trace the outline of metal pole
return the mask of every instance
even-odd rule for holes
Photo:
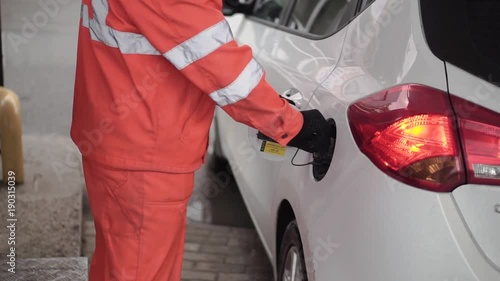
[[[16,183],[24,183],[24,167],[22,143],[22,129],[21,110],[19,98],[11,91],[0,86],[0,142],[1,148],[2,174],[4,182],[8,177],[9,172],[15,172]]]

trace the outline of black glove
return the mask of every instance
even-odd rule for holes
[[[312,153],[328,153],[331,143],[332,134],[332,130],[329,124],[318,110],[314,109],[314,110],[301,111],[304,121],[302,129],[300,131],[288,144],[290,146],[296,147],[302,150]]]

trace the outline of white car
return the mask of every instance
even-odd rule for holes
[[[292,163],[288,153],[297,151],[290,147],[271,155],[259,150],[253,130],[234,121],[219,108],[216,116],[217,152],[229,161],[247,207],[274,268],[277,280],[356,281],[500,281],[500,61],[500,1],[494,0],[255,0],[226,0],[226,13],[246,12],[234,34],[236,40],[253,48],[255,57],[267,72],[267,79],[277,91],[292,97],[300,111],[315,108],[336,122],[337,137],[332,161],[317,161],[313,155],[299,150]],[[311,162],[315,165],[299,166]]]

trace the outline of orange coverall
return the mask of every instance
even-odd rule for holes
[[[253,57],[250,47],[237,45],[223,16],[221,0],[83,0],[79,33],[76,77],[71,137],[82,153],[85,178],[96,229],[96,246],[90,269],[90,281],[118,280],[123,281],[180,280],[186,219],[186,206],[193,189],[193,173],[204,162],[209,129],[216,104],[238,121],[258,129],[268,136],[285,145],[299,132],[303,124],[303,117],[275,92],[265,80],[265,72]]]

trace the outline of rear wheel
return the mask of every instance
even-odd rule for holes
[[[283,239],[281,244],[278,262],[278,268],[279,272],[278,281],[308,281],[303,250],[297,223],[294,219],[288,225],[283,236]]]

